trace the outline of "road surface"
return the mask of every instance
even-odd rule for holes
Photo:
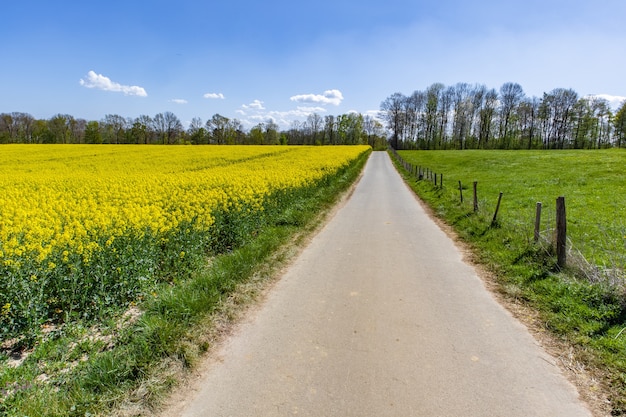
[[[185,395],[186,399],[167,411],[170,416],[198,417],[203,416],[314,416],[318,417],[448,416],[532,416],[591,416],[574,387],[561,373],[553,358],[543,351],[527,330],[493,299],[472,267],[463,262],[461,252],[427,215],[393,167],[386,152],[374,152],[353,194],[291,265],[259,309],[244,321],[222,346],[215,361]]]

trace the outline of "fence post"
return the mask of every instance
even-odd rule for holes
[[[443,188],[443,174],[440,174],[440,187]]]
[[[460,198],[460,202],[463,203],[463,197],[462,184],[460,180],[459,181],[459,186]]]
[[[434,184],[436,188],[437,185],[437,175],[435,172],[434,177]]]
[[[540,233],[540,223],[541,219],[542,203],[537,201],[536,206],[536,215],[535,219],[534,236],[534,242],[538,242],[539,241]]]
[[[473,184],[473,200],[474,212],[477,212],[478,210],[478,206],[477,187],[477,181],[474,181]]]
[[[566,229],[566,215],[565,198],[562,196],[557,198],[556,207],[556,242],[557,260],[557,264],[559,268],[564,268],[566,264],[566,240],[567,236]]]
[[[499,211],[501,201],[503,193],[504,192],[500,192],[499,195],[498,200],[493,218],[491,224],[491,226],[495,226],[497,220],[497,216]]]

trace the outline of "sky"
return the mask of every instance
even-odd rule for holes
[[[539,96],[556,88],[572,88],[580,95],[605,95],[616,108],[626,97],[626,0],[488,0],[480,1],[458,0],[320,0],[303,2],[296,0],[203,0],[110,0],[103,2],[79,1],[22,0],[3,3],[0,27],[0,113],[24,112],[45,120],[59,113],[89,120],[101,120],[109,113],[133,118],[171,111],[187,126],[194,117],[206,122],[214,113],[240,120],[246,129],[270,119],[287,129],[294,120],[305,121],[309,114],[338,115],[354,111],[374,115],[386,98],[396,92],[408,95],[438,82],[448,86],[458,83],[481,84],[497,89],[506,82],[519,83],[528,97]]]

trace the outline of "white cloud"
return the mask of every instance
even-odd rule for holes
[[[607,100],[611,106],[612,108],[616,109],[620,107],[626,100],[626,97],[622,96],[618,96],[606,94],[593,94],[595,95],[590,95],[587,97],[593,97]]]
[[[244,109],[248,109],[265,110],[265,108],[263,105],[263,101],[261,101],[257,99],[256,98],[253,102],[247,105],[242,105],[243,110]]]
[[[294,112],[297,112],[301,114],[307,115],[307,116],[314,113],[323,113],[328,111],[325,108],[321,107],[314,107],[298,106],[296,111]]]
[[[221,93],[207,93],[203,95],[204,98],[211,99],[225,99],[225,96]]]
[[[87,88],[93,88],[105,91],[120,92],[124,93],[126,95],[134,95],[144,97],[148,96],[144,88],[137,86],[133,86],[123,85],[113,81],[104,75],[95,73],[94,71],[89,71],[85,79],[80,79],[80,84]]]
[[[323,105],[330,104],[337,106],[343,101],[343,94],[338,90],[334,89],[332,90],[327,90],[322,94],[304,94],[292,96],[290,99],[292,101],[304,103],[321,104]]]
[[[177,104],[187,104],[188,102],[187,100],[183,99],[173,99],[171,100],[170,101]]]
[[[271,119],[272,120],[283,128],[287,128],[296,120],[306,119],[310,115],[314,113],[323,113],[328,111],[322,107],[313,107],[299,106],[295,109],[284,111],[267,111],[253,110],[248,106],[243,105],[250,111],[238,110],[236,112],[245,117],[241,121],[245,126],[250,127],[257,124]]]

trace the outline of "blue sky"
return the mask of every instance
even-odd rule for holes
[[[581,95],[600,94],[626,98],[626,2],[622,0],[496,0],[474,1],[448,0],[385,0],[249,1],[133,0],[96,2],[20,0],[4,3],[0,25],[0,112],[27,112],[38,118],[48,118],[60,112],[89,120],[102,120],[107,113],[133,117],[171,111],[186,125],[195,116],[205,121],[216,113],[241,120],[247,128],[271,117],[284,128],[293,120],[304,121],[310,112],[339,115],[351,111],[366,113],[378,111],[381,101],[395,92],[410,94],[437,82],[452,85],[458,82],[479,83],[497,89],[505,82],[518,82],[528,96],[539,96],[555,88],[572,88]]]

